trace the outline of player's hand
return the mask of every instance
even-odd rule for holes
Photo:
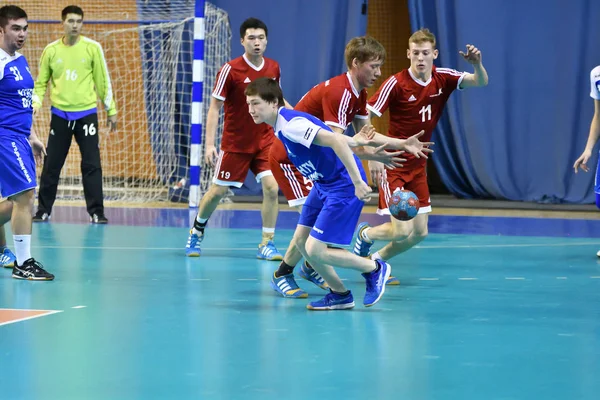
[[[357,198],[364,202],[368,202],[370,199],[370,194],[372,190],[365,182],[361,180],[362,181],[356,182],[354,183],[355,187],[355,194]]]
[[[39,140],[35,134],[31,134],[29,141],[32,148],[35,160],[37,165],[39,166],[43,164],[43,156],[46,156],[46,150],[44,144]]]
[[[428,159],[427,154],[434,152],[429,147],[435,144],[432,142],[422,142],[418,139],[426,132],[423,129],[422,131],[412,136],[405,140],[404,146],[404,150],[418,158],[423,158]]]
[[[364,125],[361,129],[353,138],[354,139],[358,141],[358,140],[369,141],[373,139],[375,135],[376,131],[374,127],[371,125]]]
[[[117,115],[112,115],[114,116],[109,116],[107,119],[107,124],[109,128],[109,134],[111,133],[115,133],[117,130]]]
[[[216,161],[218,157],[218,153],[214,145],[208,145],[206,146],[205,155],[205,162],[211,166],[211,167],[215,167]]]
[[[591,151],[587,150],[585,150],[581,155],[575,162],[573,166],[575,173],[579,172],[578,171],[578,168],[580,168],[585,172],[589,172],[589,167],[587,166],[587,162],[588,162],[591,156]]]
[[[394,169],[397,167],[401,167],[404,165],[402,163],[406,161],[406,159],[399,156],[405,151],[401,150],[391,152],[385,150],[387,143],[374,149],[371,155],[373,160],[380,162],[388,169]]]
[[[379,186],[383,178],[383,176],[385,172],[385,168],[383,164],[383,163],[377,161],[369,160],[368,162],[368,166],[371,176],[372,182]]]
[[[477,64],[481,63],[481,51],[474,46],[475,45],[467,44],[466,46],[467,52],[465,53],[461,51],[459,51],[459,53],[465,60],[471,64]]]

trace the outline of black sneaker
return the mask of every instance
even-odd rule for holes
[[[102,214],[92,214],[90,217],[90,219],[91,223],[96,224],[106,224],[108,223],[108,219]]]
[[[45,271],[41,263],[40,263],[33,258],[30,258],[24,262],[22,266],[15,265],[13,269],[12,277],[16,279],[48,281],[54,280],[55,276]]]
[[[50,216],[49,214],[38,210],[31,220],[34,222],[48,222],[49,218],[50,220]]]

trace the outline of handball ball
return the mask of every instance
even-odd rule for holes
[[[417,215],[419,208],[419,199],[412,191],[404,190],[397,190],[392,195],[389,202],[389,210],[392,216],[397,219],[403,221],[409,221]]]

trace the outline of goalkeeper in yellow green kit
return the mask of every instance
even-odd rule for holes
[[[38,210],[33,218],[33,222],[43,222],[49,219],[56,196],[59,176],[70,148],[73,136],[78,144],[81,152],[81,168],[84,193],[87,209],[92,223],[108,223],[104,213],[101,164],[98,133],[97,96],[107,110],[109,130],[115,132],[117,123],[117,112],[110,79],[102,48],[99,43],[81,35],[84,14],[82,8],[75,6],[68,6],[62,10],[62,18],[65,34],[62,38],[47,45],[42,54],[33,97],[34,114],[41,107],[48,84],[50,84],[51,118],[50,131],[47,146],[47,155],[44,161],[38,197]]]

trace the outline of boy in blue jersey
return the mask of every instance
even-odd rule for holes
[[[360,133],[352,138],[332,132],[330,128],[317,118],[305,113],[284,108],[283,94],[277,82],[267,78],[261,78],[250,83],[245,91],[250,114],[256,124],[265,122],[273,127],[276,135],[284,144],[290,159],[302,174],[313,181],[314,185],[303,207],[294,236],[294,240],[302,254],[329,285],[330,291],[323,299],[311,303],[306,307],[311,310],[332,310],[354,308],[353,296],[340,280],[332,266],[354,269],[361,272],[366,281],[366,291],[363,304],[368,307],[379,301],[385,290],[385,283],[391,272],[390,265],[380,260],[375,261],[357,256],[341,248],[350,245],[364,202],[369,200],[371,191],[362,164],[352,151],[350,147],[369,146],[388,147],[388,142],[376,140],[372,126],[365,126]],[[422,149],[431,143],[420,143],[416,137],[411,139],[410,144],[418,143]],[[416,152],[425,155],[421,150]]]
[[[13,278],[32,280],[53,280],[54,276],[46,271],[31,255],[30,249],[34,192],[36,185],[35,160],[41,162],[41,157],[45,152],[43,144],[32,131],[32,99],[34,83],[25,57],[16,51],[24,46],[28,29],[27,15],[24,10],[16,6],[9,5],[0,8],[0,169],[0,197],[7,198],[9,203],[0,203],[0,226],[11,220],[16,259],[12,274]]]

